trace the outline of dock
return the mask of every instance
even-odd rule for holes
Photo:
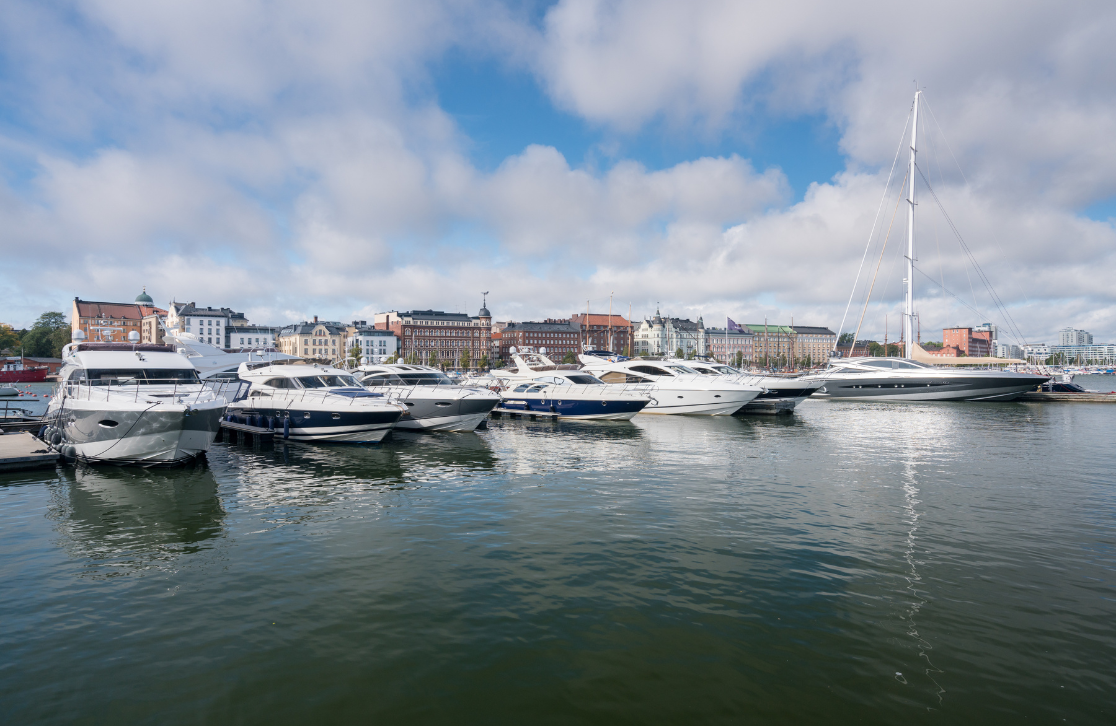
[[[524,410],[522,409],[509,409],[498,407],[492,410],[490,413],[497,417],[506,415],[510,418],[517,418],[521,417],[533,419],[546,419],[557,420],[560,414],[549,412]]]
[[[232,421],[222,420],[219,432],[215,440],[235,444],[268,445],[274,443],[276,430]]]
[[[1083,393],[1028,392],[1023,394],[1015,400],[1021,402],[1079,402],[1102,403],[1116,403],[1116,394],[1112,393],[1089,392]]]
[[[0,434],[0,472],[14,471],[47,467],[53,467],[60,457],[58,453],[50,450],[46,443],[27,432]]]

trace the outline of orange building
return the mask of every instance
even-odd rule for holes
[[[597,314],[575,314],[570,316],[570,321],[581,330],[581,343],[585,350],[609,350],[620,353],[631,350],[633,342],[631,322],[619,315]]]
[[[87,301],[74,297],[71,318],[72,331],[81,330],[87,341],[108,341],[123,342],[128,340],[129,333],[133,331],[143,337],[143,321],[145,317],[154,315],[165,316],[167,312],[153,305],[153,301],[144,290],[134,303],[125,303],[94,301]]]
[[[992,355],[992,345],[991,341],[992,333],[988,331],[975,331],[970,327],[943,328],[943,350],[951,346],[956,347],[959,352],[969,357],[983,357]],[[944,357],[949,357],[946,353]]]

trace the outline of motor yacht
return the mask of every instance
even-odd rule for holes
[[[756,385],[732,381],[720,376],[703,375],[679,362],[638,359],[615,360],[582,353],[579,357],[585,372],[592,374],[609,384],[651,384],[649,392],[653,399],[641,413],[664,414],[731,415],[761,394],[763,389]]]
[[[425,366],[402,364],[382,364],[378,365],[362,365],[354,371],[354,375],[361,384],[372,391],[385,394],[389,398],[403,404],[407,410],[396,425],[397,429],[435,431],[474,431],[500,402],[499,394],[480,386],[463,386],[456,383],[440,370]]]
[[[40,435],[67,460],[121,464],[166,465],[184,463],[206,453],[217,433],[228,402],[220,384],[204,384],[189,361],[169,346],[132,343],[78,342],[63,347],[59,386],[48,405]]]
[[[262,363],[252,367],[245,361],[239,365],[238,378],[251,384],[250,390],[244,398],[229,405],[228,414],[245,423],[251,423],[282,431],[283,438],[295,441],[374,443],[381,441],[394,427],[406,411],[406,407],[364,387],[348,372],[331,366],[272,363]]]
[[[268,348],[248,349],[230,352],[215,346],[202,342],[193,334],[175,331],[164,331],[164,341],[187,358],[198,371],[199,377],[204,380],[209,379],[236,380],[240,364],[246,362],[252,365],[262,362],[296,360],[301,358]]]
[[[859,357],[844,359],[834,359],[825,371],[805,378],[818,382],[821,386],[813,396],[826,399],[893,401],[1009,401],[1041,385],[1049,377],[1003,370],[944,368],[915,360],[900,358]]]
[[[801,376],[775,376],[751,375],[727,365],[694,360],[685,361],[685,365],[704,375],[721,375],[745,383],[758,386],[763,389],[762,393],[736,411],[736,415],[751,414],[772,414],[791,413],[797,405],[808,398],[824,384]]]
[[[590,420],[629,420],[648,406],[653,401],[650,383],[610,385],[576,365],[556,364],[542,353],[521,352],[513,354],[513,364],[505,368],[492,371],[489,375],[503,400],[501,407],[504,411],[549,414],[561,419]]]

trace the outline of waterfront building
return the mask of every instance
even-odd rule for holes
[[[797,361],[806,362],[812,365],[822,364],[828,361],[830,353],[834,348],[837,338],[836,333],[826,327],[791,325],[791,329],[795,332],[792,345],[792,358]]]
[[[393,332],[399,340],[401,354],[405,360],[418,360],[425,364],[429,362],[431,354],[439,361],[459,367],[467,350],[470,366],[475,366],[482,356],[490,356],[492,324],[491,314],[484,303],[477,316],[465,314],[431,310],[416,310],[405,312],[391,311],[374,315],[374,327]]]
[[[228,328],[233,327],[246,327],[248,322],[244,315],[229,308],[200,307],[194,302],[172,302],[166,314],[165,326],[168,330],[192,334],[201,342],[223,348],[228,347]]]
[[[125,303],[82,300],[76,296],[73,301],[71,316],[71,332],[81,330],[86,340],[91,342],[110,341],[122,342],[128,340],[128,335],[133,331],[140,335],[142,341],[144,317],[158,315],[165,315],[167,311],[155,307],[152,298],[144,291],[131,303]]]
[[[998,341],[994,341],[993,347],[995,357],[1017,359],[1025,359],[1025,355],[1022,347],[1017,345],[1005,343]]]
[[[1022,346],[1023,357],[1028,360],[1036,360],[1040,362],[1046,360],[1051,354],[1050,347],[1045,343],[1038,343],[1036,344],[1030,344]]]
[[[796,333],[793,327],[759,323],[744,325],[755,335],[754,342],[754,361],[759,364],[768,365],[779,364],[786,365],[794,360],[794,345]]]
[[[634,342],[633,351],[635,355],[649,355],[653,356],[674,355],[680,348],[686,358],[692,355],[706,355],[708,350],[705,326],[701,317],[696,323],[688,319],[663,317],[658,310],[653,318],[643,319],[633,334]]]
[[[570,316],[570,322],[580,328],[582,350],[608,350],[624,354],[633,348],[633,327],[630,321],[620,315],[598,314],[586,314],[582,313]]]
[[[1056,357],[1056,362],[1091,364],[1089,363],[1116,364],[1116,344],[1083,344],[1081,345],[1059,345],[1050,347],[1050,354]]]
[[[993,331],[982,325],[983,329],[976,329],[969,327],[956,327],[943,329],[943,347],[954,346],[967,357],[988,357],[992,355],[992,339]]]
[[[271,326],[244,325],[225,328],[225,338],[224,347],[228,349],[271,349],[276,347],[276,339],[279,329]]]
[[[1059,331],[1059,347],[1093,345],[1093,337],[1091,333],[1083,330],[1078,330],[1068,327]]]
[[[559,361],[568,353],[576,355],[581,351],[581,331],[577,325],[568,320],[549,319],[543,322],[510,322],[503,325],[499,335],[499,346],[496,350],[496,357],[505,361],[510,360],[510,347],[520,348],[527,347],[534,349],[546,348],[546,355],[553,360]]]
[[[328,321],[319,321],[316,315],[313,320],[286,326],[279,331],[277,339],[277,346],[280,352],[301,357],[327,361],[338,360],[345,355],[343,345],[345,334],[345,326],[338,322]]]
[[[870,357],[871,345],[877,341],[864,339],[855,341],[855,345],[843,344],[838,343],[836,349],[842,358],[859,357]]]
[[[706,328],[706,338],[708,345],[708,352],[716,361],[732,365],[738,360],[749,362],[753,360],[753,348],[754,334],[744,327],[733,324],[727,329],[719,328]]]
[[[366,321],[355,321],[347,328],[344,349],[344,354],[347,358],[351,349],[355,347],[360,349],[361,363],[372,364],[380,364],[399,353],[399,340],[393,332],[389,330],[380,329],[368,325]]]

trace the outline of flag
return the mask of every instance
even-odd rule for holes
[[[733,321],[731,318],[727,318],[727,326],[729,332],[744,332],[741,326]]]

